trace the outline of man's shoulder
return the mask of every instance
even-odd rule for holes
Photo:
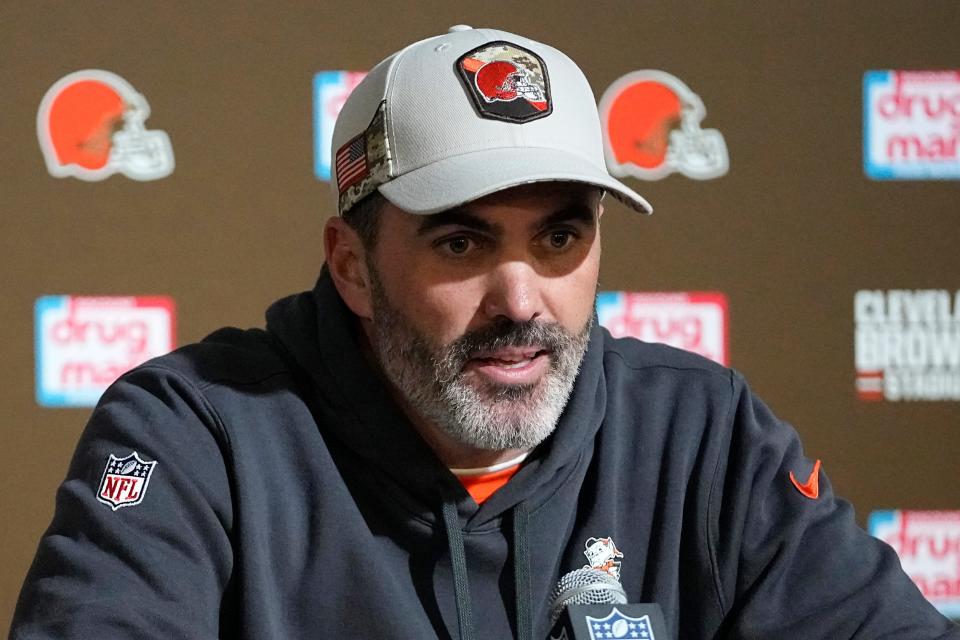
[[[623,368],[636,371],[659,369],[691,372],[727,380],[736,374],[730,369],[698,354],[664,344],[646,342],[633,338],[614,338],[604,329],[604,361],[608,370],[612,368]]]
[[[604,330],[603,373],[608,394],[613,393],[620,401],[635,406],[659,407],[658,411],[665,411],[680,404],[686,406],[715,407],[722,415],[742,390],[745,383],[737,372],[700,355],[664,344],[644,342],[633,338],[614,338]],[[657,414],[664,418],[668,414]]]
[[[288,372],[288,368],[274,346],[268,333],[261,329],[241,329],[228,327],[217,330],[198,342],[183,346],[165,355],[149,360],[138,368],[141,372],[154,371],[164,372],[184,378],[199,389],[220,385],[252,385]]]

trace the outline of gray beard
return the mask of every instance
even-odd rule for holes
[[[369,267],[373,312],[373,350],[385,375],[414,410],[462,444],[485,450],[531,450],[552,433],[567,403],[587,347],[593,323],[593,313],[579,334],[571,334],[558,323],[531,322],[515,323],[502,317],[486,327],[466,334],[446,345],[437,343],[415,329],[388,299],[376,270]],[[482,380],[470,385],[462,368],[475,354],[507,347],[526,347],[532,345],[549,351],[550,367],[539,381],[531,385],[502,385]]]

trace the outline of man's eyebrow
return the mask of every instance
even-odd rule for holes
[[[420,222],[416,232],[418,236],[423,236],[438,228],[446,226],[454,226],[465,227],[476,231],[493,235],[502,231],[499,226],[491,223],[465,209],[459,208],[454,208],[435,214],[424,216]],[[533,225],[537,231],[558,224],[566,222],[577,222],[591,227],[596,221],[595,210],[586,203],[577,203],[565,207],[553,213],[538,221]]]
[[[417,235],[422,236],[437,228],[445,226],[457,226],[466,227],[480,232],[492,234],[497,232],[498,227],[488,222],[480,217],[460,208],[455,208],[430,215],[424,216],[417,229]]]
[[[578,222],[590,226],[594,224],[596,219],[595,210],[587,204],[581,204],[579,203],[570,205],[551,214],[536,223],[535,228],[541,229],[565,222]]]

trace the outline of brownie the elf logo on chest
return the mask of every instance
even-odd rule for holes
[[[532,52],[517,45],[501,41],[486,44],[465,54],[455,64],[480,117],[518,123],[524,123],[549,115],[553,108],[546,66],[541,58]]]
[[[590,564],[583,566],[584,569],[591,568],[600,570],[609,574],[618,580],[620,579],[620,569],[621,563],[620,559],[623,558],[623,553],[618,550],[612,538],[608,537],[604,538],[599,538],[591,537],[586,541],[584,554]]]

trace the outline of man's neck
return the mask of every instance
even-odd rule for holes
[[[409,419],[414,428],[433,450],[441,461],[449,468],[470,469],[488,467],[517,458],[526,451],[518,449],[490,450],[471,447],[456,440],[449,435],[438,426],[419,415],[399,394],[390,384],[391,393]]]

